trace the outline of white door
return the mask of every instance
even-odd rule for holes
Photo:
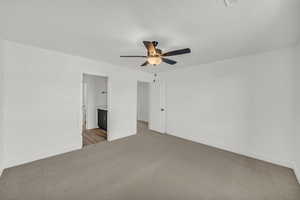
[[[166,124],[165,120],[166,116],[165,99],[165,84],[164,82],[160,80],[156,80],[156,82],[152,82],[150,85],[150,91],[149,89],[150,99],[150,103],[149,108],[150,106],[149,113],[149,129],[162,133],[166,133]]]

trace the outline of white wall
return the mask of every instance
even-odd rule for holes
[[[4,68],[4,87],[5,91],[4,110],[5,117],[4,122],[4,153],[5,161],[4,166],[8,167],[62,153],[81,148],[82,143],[81,134],[81,109],[82,77],[83,73],[105,76],[109,76],[108,83],[110,94],[108,95],[109,101],[108,127],[110,140],[130,135],[136,133],[136,84],[137,80],[147,81],[151,79],[150,74],[113,66],[109,64],[47,50],[19,44],[12,42],[4,41],[3,55],[5,59]]]
[[[111,123],[108,123],[108,140],[112,140],[132,135],[132,133],[136,133],[136,129],[137,125],[136,123],[137,111],[137,81],[128,74],[128,76],[124,76],[123,74],[118,74],[109,77],[108,82],[108,121]]]
[[[103,106],[107,106],[107,80],[108,81],[106,77],[102,77],[96,76],[95,85],[96,83],[96,107]],[[106,93],[102,93],[102,92],[106,92]]]
[[[94,76],[88,75],[84,75],[84,79],[86,82],[86,96],[87,94],[86,103],[86,115],[87,125],[86,123],[87,129],[97,128],[95,127],[97,126],[96,119],[96,86]]]
[[[90,75],[86,75],[85,73],[84,78],[84,82],[86,82],[87,86],[87,106],[86,104],[87,110],[87,129],[91,129],[96,128],[98,127],[97,122],[97,107],[102,106],[107,106],[107,94],[102,93],[103,91],[107,92],[107,78],[98,76]]]
[[[4,137],[3,130],[3,123],[4,117],[3,113],[4,103],[4,78],[3,74],[4,70],[4,63],[3,58],[4,60],[2,49],[3,45],[1,39],[0,41],[0,176],[1,176],[4,165],[3,165],[4,160],[3,149],[4,151],[3,144],[4,144],[3,141]]]
[[[295,121],[295,126],[294,153],[294,157],[295,163],[294,170],[298,179],[299,184],[300,182],[300,44],[299,44],[296,49],[295,56],[296,60],[295,71],[295,96]]]
[[[138,93],[137,102],[137,118],[138,120],[148,122],[149,118],[149,83],[142,82],[138,82],[138,84],[137,91],[138,89],[137,95]]]
[[[167,133],[180,137],[257,158],[290,167],[293,167],[293,151],[292,147],[293,137],[293,100],[294,96],[293,85],[293,53],[294,49],[290,48],[266,53],[243,57],[197,66],[168,73],[161,74],[166,82]]]

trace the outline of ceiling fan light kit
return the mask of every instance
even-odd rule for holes
[[[141,65],[142,67],[147,65],[150,64],[154,66],[161,64],[163,62],[172,65],[176,64],[177,62],[173,60],[164,57],[180,55],[184,54],[191,53],[191,51],[189,48],[181,49],[164,53],[162,53],[162,50],[157,48],[158,42],[156,41],[151,41],[153,42],[147,41],[143,41],[143,43],[147,50],[147,56],[119,56],[122,57],[137,57],[144,58],[148,59]]]
[[[148,57],[147,59],[148,63],[154,65],[158,65],[162,62],[162,58],[159,56],[151,56],[153,57]]]

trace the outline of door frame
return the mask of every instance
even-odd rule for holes
[[[87,108],[88,110],[87,105],[87,83],[84,82],[84,79],[82,82],[82,109],[81,108],[82,116],[82,132],[86,130],[87,128]]]
[[[81,72],[80,75],[81,75],[80,82],[80,96],[79,117],[80,133],[81,141],[83,141],[82,135],[83,131],[83,109],[83,87],[84,87],[83,80],[84,82],[83,77],[85,75],[98,76],[107,78],[107,138],[109,141],[110,123],[109,117],[110,107],[110,96],[111,92],[110,84],[109,80],[110,80],[108,75],[106,74],[91,72]]]

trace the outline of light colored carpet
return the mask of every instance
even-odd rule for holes
[[[133,136],[110,143],[104,142],[89,146],[81,150],[34,162],[5,170],[0,180],[0,200],[110,200],[233,200],[300,200],[300,189],[292,170],[203,145],[191,142],[167,135],[160,135],[145,129],[145,124],[139,123],[139,135]]]

